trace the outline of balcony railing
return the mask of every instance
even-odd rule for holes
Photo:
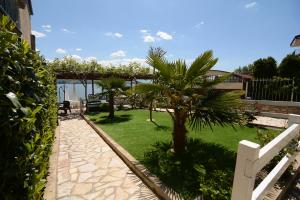
[[[0,0],[0,9],[4,14],[9,16],[15,23],[18,23],[19,16],[18,9],[18,5],[16,0]]]

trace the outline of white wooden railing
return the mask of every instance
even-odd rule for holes
[[[261,148],[259,144],[244,140],[239,143],[236,163],[233,187],[232,192],[231,200],[255,200],[262,199],[266,193],[276,182],[285,171],[292,162],[294,161],[299,149],[292,155],[286,154],[282,159],[266,177],[258,186],[254,189],[255,178],[257,173],[267,164],[285,147],[294,139],[296,139],[299,137],[300,125],[300,115],[295,115],[291,114],[288,121],[289,127],[274,139],[265,146]]]

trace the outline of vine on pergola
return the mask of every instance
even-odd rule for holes
[[[95,60],[89,61],[80,61],[68,56],[61,59],[56,59],[48,63],[53,67],[54,71],[55,69],[57,79],[76,79],[80,81],[83,86],[85,90],[85,99],[87,102],[88,98],[87,90],[88,80],[96,80],[108,78],[112,76],[122,78],[122,79],[131,81],[131,88],[134,80],[136,83],[136,79],[153,79],[153,75],[151,72],[149,67],[143,66],[137,62],[133,62],[128,65],[124,65],[114,66],[112,65],[108,66],[104,66],[99,63]]]

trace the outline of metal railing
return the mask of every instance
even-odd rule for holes
[[[296,90],[295,81],[292,79],[260,79],[256,80],[252,80],[247,82],[246,85],[246,98],[253,100],[263,100],[282,101],[300,101],[300,96],[298,90]]]

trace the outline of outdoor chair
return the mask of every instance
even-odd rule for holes
[[[89,112],[93,110],[98,110],[100,108],[101,102],[99,94],[97,95],[90,94],[88,95],[87,108],[87,112]]]
[[[60,105],[63,105],[59,107],[59,110],[64,110],[64,113],[67,114],[68,109],[70,112],[71,113],[70,101],[62,101],[64,102]]]

